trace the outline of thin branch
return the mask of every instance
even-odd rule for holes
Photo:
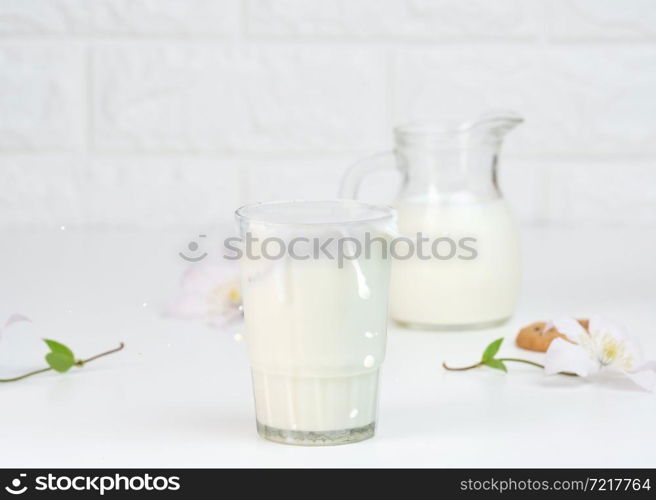
[[[76,361],[75,365],[81,367],[90,362],[105,356],[121,351],[124,347],[124,343],[122,341],[117,348],[98,354],[86,359]],[[51,366],[43,369],[36,370],[16,377],[4,379],[0,379],[0,383],[5,383],[18,381],[32,376],[47,372],[52,370]]]
[[[18,381],[29,377],[35,375],[47,372],[52,370],[52,368],[48,367],[42,369],[30,372],[23,375],[12,378],[4,379],[0,379],[0,383],[4,383]]]
[[[483,365],[482,361],[475,364],[467,366],[461,367],[450,367],[445,363],[447,362],[443,362],[442,365],[446,370],[453,371],[464,371],[476,368]]]
[[[517,358],[496,358],[497,361],[508,362],[514,362],[527,364],[533,366],[544,369],[544,365],[539,363],[528,360]],[[460,367],[450,367],[443,361],[442,365],[445,369],[451,371],[464,371],[473,369],[484,365],[485,363],[482,361],[468,366]],[[575,373],[569,372],[558,372],[558,374],[569,376],[579,376]]]
[[[84,360],[80,360],[76,362],[76,365],[81,366],[85,365],[85,364],[105,356],[107,356],[120,351],[124,348],[125,345],[122,341],[117,348],[98,354]]]

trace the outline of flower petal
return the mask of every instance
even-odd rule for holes
[[[627,372],[626,375],[635,383],[642,388],[650,392],[656,392],[656,361],[649,361],[644,363],[639,367],[631,372]]]
[[[215,328],[222,329],[228,328],[232,326],[241,328],[243,323],[241,321],[243,317],[240,309],[236,308],[219,315],[211,316],[208,319],[208,325]]]
[[[239,278],[239,264],[232,261],[223,260],[219,261],[209,260],[198,264],[190,265],[185,272],[181,281],[181,287],[184,293],[202,295],[208,293],[217,286]]]
[[[623,341],[629,337],[629,336],[626,330],[623,326],[604,317],[595,315],[590,317],[589,326],[589,331],[592,333],[605,333],[609,334],[619,341]]]
[[[207,313],[207,297],[199,294],[184,294],[177,297],[167,306],[163,312],[163,316],[185,319],[200,319],[206,317]]]
[[[241,300],[239,292],[240,285],[239,262],[222,259],[220,260],[208,260],[191,265],[186,270],[181,281],[181,289],[178,295],[167,307],[162,313],[166,316],[187,319],[205,319],[211,322],[228,322],[241,316],[239,308]]]
[[[31,322],[31,319],[21,314],[13,313],[0,328],[0,338],[4,330],[5,330],[14,323],[19,322]]]
[[[588,376],[599,371],[599,364],[590,358],[584,348],[579,345],[568,342],[561,338],[556,338],[551,343],[546,353],[545,366],[545,372],[547,375],[554,374],[561,372],[571,372],[583,377]]]
[[[555,320],[551,323],[558,331],[566,336],[571,340],[578,343],[580,336],[587,336],[588,334],[587,330],[574,318],[564,317]]]
[[[607,367],[621,371],[635,371],[635,367],[639,366],[643,363],[644,357],[642,349],[636,339],[632,338],[623,326],[608,319],[600,316],[593,316],[590,318],[589,329],[590,333],[594,340],[594,348],[600,356],[603,349],[604,339],[612,338],[622,350],[622,354]]]
[[[15,313],[15,314],[10,315],[10,316],[0,330],[4,330],[12,324],[20,321],[31,322],[31,319],[24,315]]]

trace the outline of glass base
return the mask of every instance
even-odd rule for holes
[[[510,316],[502,319],[485,322],[466,324],[455,324],[451,325],[447,324],[428,324],[409,322],[399,320],[395,320],[396,323],[403,327],[416,330],[448,331],[454,331],[477,330],[493,328],[501,326],[508,322],[511,318]]]
[[[260,436],[271,441],[284,444],[306,446],[327,446],[353,443],[365,440],[374,436],[375,430],[375,421],[369,424],[361,427],[349,429],[329,431],[304,431],[279,429],[262,424],[257,420],[257,430]]]

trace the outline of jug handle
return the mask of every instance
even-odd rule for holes
[[[396,156],[394,151],[388,151],[386,152],[378,153],[358,161],[350,166],[348,168],[342,178],[339,191],[339,197],[347,199],[356,199],[362,182],[366,176],[374,172],[384,170],[396,169]]]

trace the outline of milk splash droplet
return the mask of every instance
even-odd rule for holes
[[[366,279],[358,262],[354,261],[352,263],[356,272],[358,288],[358,294],[360,298],[364,299],[368,299],[371,294],[370,289],[367,283]]]
[[[358,261],[349,259],[354,270],[356,275],[357,280],[358,292],[359,297],[366,300],[370,298],[371,292],[366,280],[365,276]],[[354,244],[351,240],[347,240],[346,245],[349,250],[349,255],[354,256],[356,255]],[[340,232],[343,237],[350,238],[347,232],[342,230]]]

